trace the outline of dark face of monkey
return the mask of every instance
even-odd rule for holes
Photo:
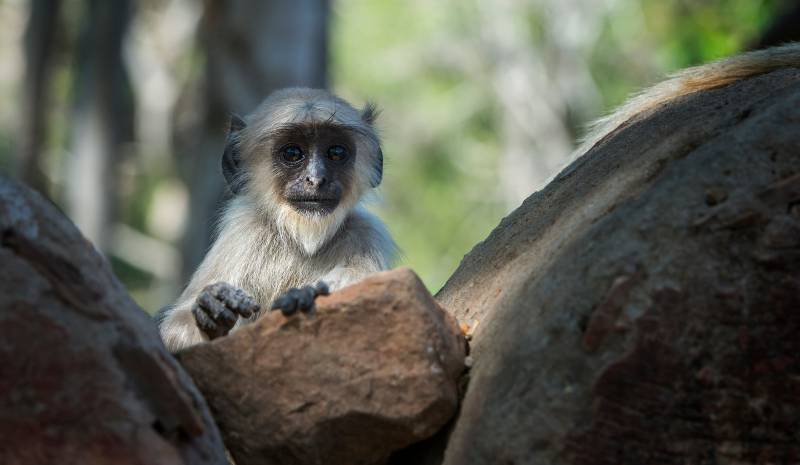
[[[297,212],[309,216],[339,219],[354,206],[366,191],[379,185],[383,175],[383,157],[378,136],[373,125],[378,112],[369,104],[359,111],[340,99],[325,91],[301,88],[294,88],[275,92],[249,117],[247,122],[238,116],[232,115],[222,163],[222,171],[230,191],[235,195],[243,195],[267,208],[261,211]]]
[[[275,186],[278,195],[299,212],[320,215],[326,215],[334,211],[352,184],[356,151],[352,137],[347,131],[332,125],[321,124],[289,126],[273,136],[272,164],[275,175]]]

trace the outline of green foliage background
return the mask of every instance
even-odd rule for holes
[[[330,52],[330,81],[335,92],[358,105],[372,99],[385,111],[379,121],[386,160],[382,197],[371,206],[386,220],[403,253],[399,264],[412,267],[435,293],[455,269],[463,256],[517,206],[502,195],[503,125],[504,111],[493,88],[492,55],[479,45],[486,26],[485,5],[510,4],[524,20],[531,43],[521,44],[532,53],[557,63],[563,53],[548,42],[548,16],[561,0],[489,0],[419,0],[397,1],[339,0],[332,1]],[[779,0],[580,0],[573,3],[593,10],[579,12],[599,22],[599,32],[578,56],[568,57],[588,64],[597,101],[591,107],[562,115],[571,134],[578,138],[587,122],[621,103],[628,94],[663,78],[669,72],[746,50],[787,2]],[[158,234],[150,221],[166,189],[186,189],[178,180],[174,158],[167,147],[156,148],[134,140],[120,169],[118,222],[147,237],[154,237],[177,250],[179,239]],[[70,55],[57,55],[48,104],[47,170],[51,176],[53,198],[59,201],[64,179],[63,161],[69,156],[69,122],[75,70]],[[164,283],[149,270],[139,268],[112,253],[110,258],[117,273],[143,308],[153,310],[171,300],[182,283]],[[21,83],[10,81],[11,73],[0,75],[0,171],[9,172],[19,123],[18,99]],[[0,0],[0,56],[7,70],[23,68],[18,45],[10,38],[22,36],[26,18],[22,0]],[[196,48],[189,47],[176,58],[174,76],[181,86],[192,86],[202,75],[203,63]],[[66,1],[66,29],[76,30],[78,2]],[[165,2],[150,0],[138,4],[141,12]],[[143,20],[152,22],[154,13],[150,11]]]
[[[463,255],[487,235],[514,206],[504,204],[496,190],[501,180],[497,170],[501,149],[498,111],[485,76],[466,74],[449,65],[443,52],[450,44],[470,43],[482,17],[469,3],[458,0],[393,2],[374,2],[366,0],[341,0],[334,5],[332,48],[332,80],[335,90],[357,102],[374,97],[385,111],[381,120],[387,161],[383,201],[377,206],[404,252],[401,263],[415,269],[433,292],[439,289],[458,264]],[[596,116],[620,104],[629,93],[658,80],[671,71],[723,57],[743,50],[765,27],[780,5],[776,0],[689,0],[673,1],[621,1],[604,19],[602,33],[587,58],[603,103]],[[536,38],[541,12],[548,2],[528,2],[532,37]],[[575,133],[579,133],[587,121],[576,121]],[[543,46],[533,41],[531,49]]]

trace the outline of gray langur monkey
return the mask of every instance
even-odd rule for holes
[[[228,186],[234,195],[225,208],[214,243],[178,300],[157,313],[156,318],[163,341],[172,352],[221,336],[258,317],[264,304],[287,313],[311,310],[316,296],[355,282],[370,274],[390,267],[397,249],[383,224],[361,206],[361,199],[381,183],[383,167],[381,144],[374,128],[376,110],[370,103],[360,112],[345,101],[323,90],[303,88],[291,88],[274,92],[245,120],[233,115],[222,161],[222,171]]]

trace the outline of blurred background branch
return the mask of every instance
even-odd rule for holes
[[[46,132],[46,108],[48,84],[51,77],[51,67],[55,45],[55,35],[61,2],[57,0],[31,0],[29,17],[24,38],[25,70],[20,111],[21,115],[21,127],[18,158],[20,178],[39,191],[48,191],[47,180],[40,167],[41,152]]]
[[[178,172],[189,192],[189,214],[182,240],[182,281],[186,281],[202,259],[212,238],[212,228],[223,194],[223,183],[219,167],[225,135],[231,112],[241,115],[249,114],[271,91],[289,86],[325,87],[327,83],[328,0],[207,0],[199,27],[198,40],[204,63],[196,77],[197,87],[182,94],[176,113],[177,118],[175,151],[178,155]]]
[[[271,90],[290,85],[329,87],[356,104],[375,99],[385,111],[380,121],[387,160],[382,202],[370,206],[386,219],[404,252],[403,264],[413,267],[435,292],[464,255],[510,211],[561,167],[587,122],[620,103],[626,94],[653,82],[670,71],[751,48],[798,40],[798,0],[494,0],[413,0],[406,2],[373,2],[365,0],[138,0],[0,0],[0,168],[27,181],[61,206],[111,261],[116,271],[143,307],[152,310],[172,300],[206,251],[224,192],[218,165],[230,113],[248,114]]]

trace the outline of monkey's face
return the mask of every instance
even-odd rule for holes
[[[272,146],[272,168],[275,175],[275,186],[278,196],[298,212],[309,215],[325,216],[333,212],[352,188],[356,151],[356,147],[352,138],[348,131],[333,126],[313,124],[293,126],[275,135]]]

